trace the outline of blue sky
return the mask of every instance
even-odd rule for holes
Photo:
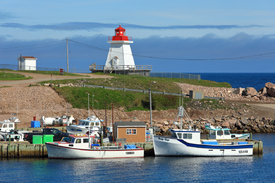
[[[90,64],[104,65],[107,57],[107,50],[109,49],[108,36],[114,36],[114,29],[121,25],[126,29],[126,34],[132,37],[134,42],[131,46],[136,65],[152,65],[155,72],[180,72],[184,73],[221,72],[274,72],[275,64],[275,1],[271,0],[258,1],[254,0],[233,0],[229,1],[207,0],[196,0],[192,1],[178,0],[152,0],[148,1],[140,0],[87,0],[75,1],[67,0],[49,1],[25,0],[0,0],[0,64],[17,64],[17,58],[21,54],[27,56],[34,56],[38,58],[37,67],[60,68],[66,68],[66,39],[70,39],[69,44],[69,55],[70,69],[88,69]]]

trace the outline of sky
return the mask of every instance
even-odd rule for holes
[[[142,0],[84,0],[78,1],[66,0],[50,0],[46,1],[28,0],[0,0],[0,64],[9,64],[16,65],[19,55],[37,57],[37,67],[46,68],[67,68],[66,45],[66,39],[69,39],[68,45],[69,49],[69,68],[81,71],[88,70],[90,64],[105,65],[109,47],[108,37],[114,35],[114,30],[120,25],[126,29],[126,35],[132,37],[133,41],[131,47],[136,65],[152,65],[152,72],[208,73],[275,73],[275,0],[260,1],[256,0],[233,0],[229,1],[207,0],[195,0],[191,1],[183,0],[152,0],[148,1]]]

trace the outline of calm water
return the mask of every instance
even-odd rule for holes
[[[113,182],[219,182],[223,181],[230,182],[275,182],[275,142],[274,144],[275,134],[253,134],[253,139],[262,139],[264,146],[264,153],[262,156],[242,157],[193,158],[187,157],[149,157],[137,159],[94,160],[63,160],[41,159],[7,160],[2,160],[0,164],[0,182],[71,182],[94,182],[98,181]]]
[[[226,82],[231,84],[232,88],[237,88],[241,87],[243,88],[250,87],[254,87],[257,91],[265,86],[265,83],[270,82],[275,84],[275,73],[200,73],[201,77],[201,79],[205,80],[209,80],[219,82]]]

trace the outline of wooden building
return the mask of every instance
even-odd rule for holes
[[[121,139],[125,138],[127,143],[138,142],[145,142],[146,140],[146,126],[145,122],[115,122],[114,125],[114,129],[113,129],[115,141],[117,141],[117,139]]]

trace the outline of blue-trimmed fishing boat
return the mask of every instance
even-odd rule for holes
[[[170,130],[171,134],[171,137],[154,136],[154,151],[156,156],[206,156],[210,157],[219,156],[249,156],[253,155],[253,145],[248,143],[247,141],[238,142],[236,141],[231,141],[220,143],[216,140],[202,140],[200,131],[194,128],[194,125],[191,125],[192,121],[187,114],[182,106],[179,109],[179,117],[181,117],[181,123],[180,127],[182,127],[182,118],[187,117],[189,124],[189,129],[185,130],[181,128],[182,129],[176,129]]]

